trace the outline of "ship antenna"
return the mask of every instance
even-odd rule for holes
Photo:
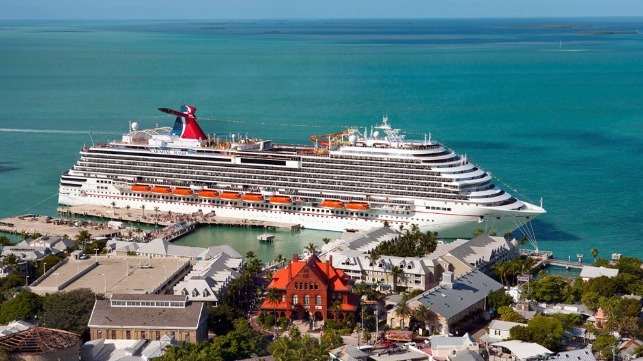
[[[95,145],[92,135],[91,131],[88,131],[90,138],[92,142],[92,146],[93,146]]]
[[[541,197],[540,200],[540,207],[543,208],[543,197]]]

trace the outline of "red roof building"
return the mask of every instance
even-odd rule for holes
[[[342,270],[336,269],[332,266],[332,258],[323,263],[315,254],[306,260],[301,260],[296,253],[286,267],[277,271],[267,289],[277,289],[282,295],[280,302],[276,302],[266,299],[261,306],[262,311],[278,313],[278,317],[286,317],[290,319],[307,319],[312,318],[319,320],[330,318],[342,319],[347,315],[356,311],[359,304],[359,297],[352,293],[348,278]]]

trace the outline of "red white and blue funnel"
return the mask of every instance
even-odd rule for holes
[[[179,111],[167,108],[157,108],[161,111],[168,114],[172,114],[177,116],[174,126],[171,132],[172,135],[176,135],[184,139],[195,139],[206,140],[207,137],[198,124],[195,115],[196,109],[194,106],[182,105]]]

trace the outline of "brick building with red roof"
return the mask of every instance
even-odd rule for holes
[[[315,254],[305,260],[302,260],[295,254],[287,266],[276,272],[268,286],[268,290],[276,288],[282,295],[280,303],[266,299],[261,306],[261,310],[267,312],[277,312],[279,317],[285,317],[291,319],[307,319],[324,320],[330,318],[344,319],[348,314],[356,312],[359,301],[359,297],[352,293],[348,278],[342,270],[336,269],[332,266],[332,258],[323,263]]]

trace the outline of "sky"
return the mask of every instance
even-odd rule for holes
[[[313,19],[434,18],[570,17],[643,16],[643,0],[226,0],[30,0],[0,0],[0,20],[25,19],[286,19]]]

